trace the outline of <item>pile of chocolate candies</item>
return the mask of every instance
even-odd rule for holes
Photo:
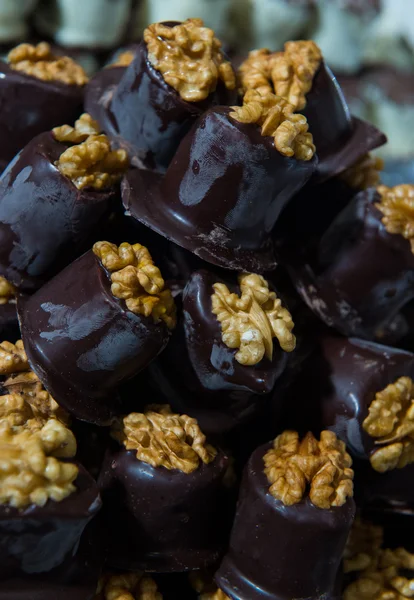
[[[198,18],[179,23],[155,23],[146,29],[142,40],[89,80],[75,60],[54,55],[48,43],[19,45],[1,66],[0,286],[0,600],[34,600],[305,599],[390,600],[412,597],[414,566],[411,530],[414,497],[409,482],[414,473],[414,350],[414,185],[403,184],[390,189],[380,184],[380,161],[368,153],[387,141],[381,131],[351,115],[338,84],[314,41],[291,41],[277,54],[264,49],[251,52],[236,73],[215,36]]]

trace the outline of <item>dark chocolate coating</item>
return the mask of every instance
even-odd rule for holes
[[[192,103],[183,100],[177,91],[168,85],[164,80],[162,74],[153,67],[149,60],[146,43],[142,41],[135,49],[135,58],[127,68],[117,67],[107,69],[95,76],[88,85],[86,95],[86,105],[88,112],[98,119],[103,127],[119,146],[126,149],[134,164],[162,171],[166,170],[181,140],[190,128],[195,119],[200,116],[205,109],[213,104],[235,104],[237,100],[237,91],[224,90],[224,85],[220,82],[216,90],[205,101]]]
[[[225,544],[229,520],[229,500],[230,492],[223,480],[229,465],[229,459],[221,450],[213,461],[207,465],[201,463],[197,470],[189,474],[176,470],[168,470],[163,467],[154,467],[136,458],[136,452],[126,450],[115,443],[107,452],[98,483],[104,497],[106,522],[111,541],[109,551],[108,563],[111,567],[130,570],[143,570],[159,572],[178,572],[209,567],[219,559]]]
[[[16,341],[21,337],[19,327],[17,313],[16,302],[8,302],[5,304],[0,305],[0,334],[1,340],[6,340],[14,343]]]
[[[387,324],[414,296],[414,255],[411,250],[410,243],[401,234],[389,234],[382,222],[383,215],[374,205],[381,199],[373,187],[356,195],[352,202],[336,218],[320,240],[315,256],[305,264],[295,256],[289,266],[292,279],[299,293],[311,309],[328,325],[336,328],[346,335],[363,337],[374,339],[378,329]]]
[[[0,128],[1,145],[0,150],[0,173],[16,154],[37,135],[54,127],[67,123],[71,124],[81,114],[84,90],[83,86],[69,85],[54,81],[44,81],[12,69],[7,63],[0,61],[0,103],[1,107]]]
[[[272,444],[267,444],[258,448],[252,455],[245,469],[239,499],[228,550],[215,577],[217,584],[232,600],[290,600],[294,598],[318,600],[339,599],[334,590],[336,577],[349,531],[354,518],[355,506],[353,499],[349,497],[343,506],[321,509],[313,505],[307,496],[296,505],[286,506],[269,493],[270,485],[264,472],[263,457]]]
[[[323,60],[314,77],[311,90],[306,96],[306,106],[301,112],[308,119],[309,130],[312,134],[319,160],[314,179],[320,181],[327,179],[343,171],[372,149],[382,145],[386,142],[386,136],[372,125],[351,115],[343,93],[335,77]]]
[[[356,458],[368,459],[371,453],[380,446],[363,430],[362,423],[368,415],[368,410],[377,393],[402,376],[414,377],[414,354],[386,346],[354,338],[348,339],[340,337],[325,336],[320,339],[319,350],[310,357],[296,380],[288,391],[285,403],[287,416],[283,426],[289,428],[294,427],[304,432],[312,428],[315,432],[325,429],[333,430],[346,444],[349,452]],[[380,482],[385,475],[377,474]]]
[[[230,118],[227,106],[207,110],[182,141],[165,176],[134,168],[123,178],[122,191],[124,207],[133,217],[206,261],[225,268],[261,272],[275,268],[270,233],[282,210],[289,200],[308,181],[316,166],[316,157],[309,161],[301,161],[283,156],[275,149],[273,138],[261,135],[260,128],[253,124],[244,124]]]
[[[85,527],[101,508],[101,501],[97,484],[83,468],[79,465],[79,475],[75,482],[77,490],[60,502],[49,500],[44,507],[31,505],[23,509],[18,509],[4,505],[0,506],[0,554],[2,559],[0,563],[0,580],[11,578],[20,574],[25,575],[34,575],[51,571],[63,564],[65,560],[75,552]]]
[[[370,510],[376,510],[384,512],[384,516],[392,514],[403,514],[412,515],[414,511],[414,464],[410,464],[400,469],[393,469],[384,473],[380,473],[374,470],[368,461],[364,460],[355,460],[353,466],[355,474],[355,498],[357,505],[363,509]]]
[[[213,273],[204,270],[193,273],[183,292],[183,316],[166,351],[150,367],[154,383],[176,411],[195,417],[206,434],[223,434],[249,419],[263,403],[265,395],[271,392],[277,379],[283,371],[287,362],[287,354],[281,349],[278,340],[274,338],[272,362],[265,358],[255,366],[243,366],[235,360],[236,349],[227,348],[222,339],[222,331],[220,323],[212,311],[213,284],[217,282],[224,283],[229,287],[230,291],[239,294],[240,290],[235,278],[224,280]]]
[[[79,419],[102,425],[109,424],[113,416],[121,410],[115,389],[122,381],[131,377],[147,366],[166,345],[170,334],[162,321],[156,324],[152,318],[134,314],[127,309],[124,301],[116,299],[111,292],[111,279],[92,250],[67,267],[29,298],[19,297],[18,307],[22,336],[31,367],[54,398]]]
[[[76,257],[84,248],[82,247],[87,237],[105,218],[108,214],[111,202],[115,196],[114,190],[98,191],[91,189],[80,190],[66,177],[62,175],[54,163],[69,145],[57,142],[50,131],[38,136],[27,145],[9,166],[0,178],[0,275],[4,276],[22,291],[30,291],[39,287],[46,280]]]

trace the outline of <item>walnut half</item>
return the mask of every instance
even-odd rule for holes
[[[306,117],[300,114],[294,114],[294,107],[283,98],[270,92],[264,93],[254,90],[248,90],[244,96],[243,101],[243,106],[233,106],[230,116],[237,121],[244,123],[252,123],[261,126],[261,132],[263,136],[273,136],[275,148],[284,156],[294,157],[298,160],[310,161],[315,153],[312,134],[308,130],[308,125]]]
[[[380,181],[380,173],[383,169],[384,165],[384,161],[379,157],[374,156],[368,153],[340,174],[340,179],[352,188],[362,190],[372,187],[378,186]]]
[[[348,498],[353,496],[353,480],[352,459],[346,451],[344,443],[338,439],[332,431],[321,431],[320,442],[310,432],[300,441],[298,433],[294,431],[285,431],[274,440],[273,447],[264,455],[265,473],[270,484],[270,493],[276,498],[288,506],[299,503],[305,495],[306,487],[310,487],[309,496],[312,503],[319,508],[328,509],[334,506],[342,506]]]
[[[94,600],[162,600],[162,595],[158,591],[157,585],[151,577],[140,572],[130,572],[128,573],[121,573],[113,574],[109,573],[100,578],[96,595]]]
[[[208,464],[213,461],[217,454],[216,450],[206,442],[206,438],[200,429],[196,420],[186,415],[173,414],[168,405],[154,405],[147,407],[145,413],[132,413],[115,423],[112,429],[111,435],[125,446],[126,450],[136,450],[137,459],[147,463],[154,467],[164,467],[169,470],[176,469],[188,474],[196,470],[201,462]]]
[[[27,357],[24,349],[22,340],[18,340],[15,344],[6,341],[0,342],[0,375],[6,375],[22,371],[27,371],[29,368]]]
[[[131,245],[125,242],[118,246],[109,242],[102,241],[94,244],[93,251],[100,260],[102,264],[111,274],[111,291],[115,297],[124,300],[128,309],[133,313],[152,317],[155,323],[161,321],[165,322],[168,328],[173,329],[176,323],[176,307],[170,290],[166,287],[160,271],[154,264],[148,249],[140,244]]]
[[[0,275],[0,305],[4,305],[10,302],[15,302],[16,294],[16,289],[7,279]]]
[[[281,301],[274,292],[270,290],[267,282],[261,275],[243,273],[238,278],[241,292],[241,296],[230,292],[225,284],[219,283],[213,284],[214,292],[212,299],[212,311],[216,316],[221,325],[223,342],[230,348],[238,348],[235,358],[241,365],[256,365],[265,357],[272,361],[273,351],[273,337],[277,338],[282,349],[287,352],[293,351],[296,345],[296,339],[292,332],[294,325],[291,315],[287,309],[283,307]]]
[[[414,184],[402,184],[391,188],[381,185],[376,188],[382,199],[374,205],[383,213],[382,221],[387,231],[391,234],[400,234],[411,243],[411,250],[414,254]]]
[[[345,573],[360,571],[375,566],[383,541],[383,528],[362,520],[358,516],[354,522],[345,547],[343,558],[343,569]]]
[[[173,27],[169,27],[161,23],[154,23],[144,30],[144,40],[147,46],[149,61],[162,75],[166,83],[176,90],[180,95],[182,99],[188,102],[198,102],[207,98],[216,88],[220,79],[228,89],[233,90],[236,86],[236,77],[230,62],[225,60],[220,50],[221,44],[211,29],[204,27],[202,19],[187,19],[186,21]]]

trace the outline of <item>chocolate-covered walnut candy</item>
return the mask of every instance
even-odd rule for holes
[[[316,175],[318,180],[324,180],[345,170],[369,151],[385,143],[386,139],[382,133],[370,124],[351,116],[343,94],[333,74],[325,62],[318,46],[312,41],[299,40],[287,42],[284,47],[284,51],[271,53],[268,49],[253,50],[242,64],[239,71],[242,91],[256,90],[262,93],[272,92],[286,99],[292,105],[295,112],[300,111],[307,119],[317,150],[319,160]]]
[[[209,106],[220,104],[233,104],[237,98],[235,74],[231,65],[222,52],[220,43],[212,30],[204,26],[201,19],[189,19],[182,23],[170,22],[152,24],[144,30],[143,40],[135,51],[135,57],[128,66],[105,69],[93,78],[87,88],[86,99],[87,110],[100,122],[105,132],[113,138],[116,143],[127,150],[134,165],[165,171],[173,157],[179,143],[197,117]]]
[[[107,452],[98,483],[102,491],[106,509],[105,517],[111,540],[108,563],[111,567],[130,570],[142,570],[160,572],[177,572],[207,567],[217,561],[223,548],[228,528],[230,492],[226,477],[230,459],[221,451],[209,445],[196,420],[186,415],[174,414],[168,405],[148,406],[144,413],[132,413],[116,422],[111,434],[116,440]]]
[[[171,404],[175,410],[194,416],[207,434],[222,434],[249,420],[263,404],[286,367],[288,355],[295,347],[294,324],[290,313],[269,283],[260,275],[243,273],[236,277],[224,279],[203,269],[192,274],[183,292],[182,303],[182,316],[167,349],[150,367],[152,383]]]
[[[0,177],[0,273],[22,291],[33,291],[83,251],[87,239],[106,218],[117,192],[117,183],[128,166],[127,154],[122,150],[112,151],[107,137],[99,132],[98,124],[84,113],[76,122],[74,127],[64,125],[56,128],[51,132],[41,134],[28,144]]]
[[[232,600],[273,598],[280,600],[295,598],[317,599],[334,596],[336,577],[347,538],[354,516],[352,461],[343,444],[332,432],[322,431],[319,441],[309,432],[302,440],[295,431],[285,431],[271,443],[259,447],[252,455],[245,469],[234,523],[228,550],[215,577],[217,584]]]
[[[414,186],[406,184],[390,188],[381,185],[358,193],[348,206],[337,216],[321,237],[313,253],[294,259],[288,264],[295,287],[311,309],[328,325],[337,328],[341,333],[373,339],[414,296],[414,256],[410,242],[412,235],[412,208],[414,200]],[[290,261],[286,252],[286,262]]]
[[[2,171],[16,154],[37,135],[65,122],[72,122],[80,115],[82,108],[84,86],[87,81],[87,76],[81,67],[70,58],[54,55],[49,44],[42,42],[35,46],[28,44],[20,44],[9,53],[7,62],[0,61],[0,95],[2,110],[0,121],[0,135],[2,142],[0,153],[0,171]]]
[[[119,247],[108,242],[97,242],[92,249],[62,271],[29,298],[21,297],[18,302],[19,316],[24,344],[31,367],[47,389],[57,401],[77,418],[97,424],[109,424],[113,416],[121,411],[116,388],[120,383],[136,374],[150,363],[166,345],[175,323],[175,306],[170,290],[166,288],[159,269],[155,266],[148,250],[143,245],[123,243]]]
[[[270,93],[262,94],[254,90],[246,94],[243,106],[211,108],[204,113],[182,141],[167,171],[164,176],[142,169],[133,169],[125,177],[122,184],[123,205],[131,216],[206,261],[228,269],[261,272],[273,269],[276,265],[270,234],[282,210],[293,196],[308,181],[315,169],[317,160],[311,134],[307,130],[306,119],[301,115],[292,113],[292,107],[285,100]]]

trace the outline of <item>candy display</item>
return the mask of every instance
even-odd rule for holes
[[[346,39],[357,39],[348,69],[363,59],[362,25],[374,23],[381,11],[375,1],[333,3],[287,0],[254,0],[235,9],[228,0],[197,1],[192,15],[188,3],[154,1],[147,12],[154,20],[132,44],[127,40],[143,2],[89,2],[82,19],[78,1],[42,2],[32,31],[44,31],[48,41],[33,38],[9,52],[1,84],[4,170],[0,176],[0,551],[0,600],[340,600],[398,600],[412,596],[414,499],[414,357],[412,308],[414,304],[414,185],[408,181],[390,184],[375,149],[387,141],[381,130],[353,115],[332,69]],[[272,38],[272,15],[280,15],[278,41],[269,49],[255,49],[236,60],[222,41],[230,32],[224,24],[230,12],[251,16],[250,39]],[[75,59],[62,54],[62,44],[103,55],[106,63],[90,80]],[[319,16],[316,39],[290,40],[314,14]],[[325,38],[344,10],[346,15],[336,49]],[[216,32],[200,19],[204,16],[218,25]]]

